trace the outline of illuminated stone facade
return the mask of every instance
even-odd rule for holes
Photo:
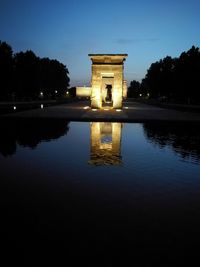
[[[126,99],[127,97],[127,82],[125,79],[123,82],[123,99]]]
[[[88,54],[92,61],[92,75],[91,84],[92,88],[91,93],[91,108],[101,108],[105,103],[109,103],[113,108],[118,109],[122,109],[122,103],[123,97],[126,97],[127,91],[127,86],[124,80],[124,62],[128,54]]]
[[[91,134],[90,138],[91,146],[90,159],[89,163],[95,165],[119,165],[122,163],[121,152],[121,139],[122,123],[100,122],[91,122],[90,125],[90,130]]]
[[[91,96],[91,87],[87,87],[83,86],[85,87],[76,87],[76,95],[77,97],[86,98]]]

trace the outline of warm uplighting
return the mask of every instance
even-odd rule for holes
[[[121,112],[121,109],[116,109],[116,112]]]
[[[92,111],[97,111],[97,109],[92,109]]]
[[[43,108],[43,104],[42,103],[40,107],[41,107],[42,110]]]
[[[110,109],[108,108],[104,108],[105,111],[108,111]]]
[[[101,93],[98,87],[92,87],[91,102],[92,109],[93,108],[100,108],[102,107],[101,94]]]
[[[16,110],[16,106],[13,106],[13,109]]]
[[[112,104],[112,108],[117,109],[122,109],[123,93],[123,89],[126,88],[126,82],[123,81],[124,75],[124,67],[123,69],[125,59],[129,55],[125,54],[89,54],[92,61],[92,68],[91,91],[91,107],[94,108],[102,109],[103,104],[109,102]],[[105,110],[104,108],[103,106],[103,110]]]
[[[91,108],[88,106],[86,106],[82,109],[86,109],[84,110]]]
[[[122,96],[120,92],[116,90],[113,92],[113,108],[117,109],[121,109],[122,105]]]

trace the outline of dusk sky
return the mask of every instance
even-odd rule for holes
[[[52,59],[57,59],[67,66],[70,72],[71,86],[82,85],[89,85],[91,76],[91,64],[88,53],[127,53],[128,57],[125,63],[125,78],[129,82],[134,79],[141,80],[145,75],[150,64],[168,55],[175,57],[179,56],[181,52],[188,50],[193,45],[200,46],[200,0],[194,0],[110,0],[112,1],[104,0],[99,1],[91,0],[59,0],[55,1],[49,0],[0,0],[0,40],[5,41],[10,44],[15,52],[31,50],[41,57],[48,57]]]

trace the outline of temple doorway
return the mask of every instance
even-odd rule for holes
[[[113,91],[114,81],[114,77],[102,77],[101,93],[102,101],[102,107],[112,107],[113,103]]]
[[[108,84],[107,86],[106,84],[106,92],[105,103],[109,103],[108,104],[112,102],[112,85]]]
[[[104,89],[104,93],[102,93],[102,107],[109,107],[111,108],[113,104],[112,97],[112,85],[110,84],[106,84]]]

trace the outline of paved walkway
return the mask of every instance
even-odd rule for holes
[[[80,102],[72,103],[61,105],[48,107],[41,109],[36,109],[27,111],[19,112],[14,113],[2,116],[0,117],[7,118],[63,118],[70,121],[109,121],[134,122],[157,121],[189,121],[200,122],[200,113],[195,113],[179,111],[168,109],[158,107],[135,102],[125,102],[122,110],[107,110],[106,108],[103,110],[93,110],[88,106],[90,105],[89,101],[84,101]]]

